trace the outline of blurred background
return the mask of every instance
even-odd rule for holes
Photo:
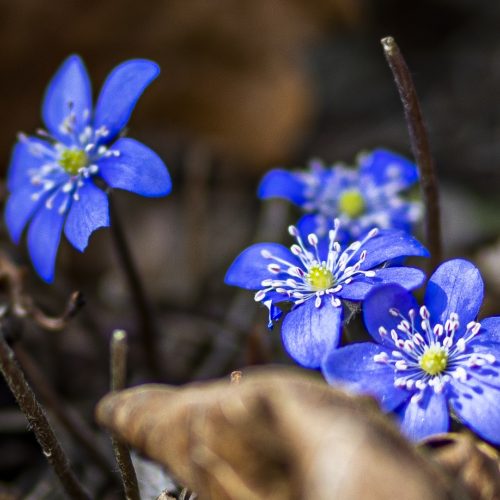
[[[0,167],[5,174],[17,132],[30,133],[41,126],[40,107],[46,84],[63,60],[72,52],[82,55],[94,85],[94,97],[110,69],[125,59],[140,57],[156,60],[163,71],[140,100],[130,122],[128,133],[157,151],[169,167],[174,183],[173,193],[165,199],[146,200],[123,192],[114,194],[126,233],[159,319],[164,380],[173,383],[224,375],[245,365],[285,359],[277,331],[269,335],[265,328],[266,314],[254,304],[251,292],[238,292],[223,285],[223,274],[236,255],[252,241],[279,240],[298,213],[280,202],[259,203],[255,194],[260,177],[271,167],[303,167],[310,158],[351,163],[357,152],[381,146],[411,157],[402,108],[379,42],[387,34],[395,37],[411,69],[422,104],[442,189],[445,255],[470,257],[482,268],[488,287],[486,312],[499,315],[500,281],[500,197],[500,3],[486,0],[424,0],[417,2],[354,0],[151,0],[66,1],[4,0],[0,2],[0,137]],[[56,284],[44,285],[31,270],[24,246],[13,247],[2,226],[1,250],[26,270],[26,288],[39,305],[54,314],[61,311],[70,292],[81,289],[88,304],[63,333],[48,333],[28,324],[23,341],[41,363],[59,393],[91,418],[93,405],[107,390],[107,341],[113,328],[126,327],[132,336],[131,384],[147,379],[147,371],[133,343],[138,334],[129,296],[108,229],[95,233],[84,255],[63,243],[58,259]],[[33,457],[5,432],[0,457],[0,480],[15,477]],[[22,418],[18,431],[28,442]]]

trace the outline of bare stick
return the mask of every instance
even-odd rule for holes
[[[114,330],[111,342],[111,390],[114,391],[125,389],[126,375],[127,338],[125,330]],[[136,474],[133,466],[128,447],[112,436],[112,442],[117,464],[118,464],[127,500],[140,500],[140,496]]]
[[[56,437],[50,425],[44,412],[16,362],[14,353],[5,340],[2,327],[0,334],[0,369],[19,406],[25,415],[40,445],[45,456],[53,468],[69,498],[89,500],[90,496],[85,491],[70,468],[68,459]]]
[[[115,206],[114,200],[109,195],[109,206],[111,218],[111,225],[114,242],[127,280],[140,323],[139,331],[146,360],[149,368],[156,378],[160,378],[161,373],[157,355],[156,342],[157,336],[156,326],[152,314],[152,307],[147,299],[143,285],[136,267],[119,218]]]
[[[434,164],[418,98],[410,72],[397,44],[392,37],[385,37],[381,41],[386,59],[393,74],[403,107],[410,138],[411,148],[420,172],[420,183],[423,201],[425,206],[425,222],[426,242],[431,255],[429,265],[431,272],[439,265],[442,259],[441,222],[440,217],[439,196],[437,178]]]
[[[109,480],[119,484],[118,479],[113,472],[114,467],[112,461],[101,450],[96,443],[96,436],[79,414],[67,410],[61,402],[49,383],[44,374],[30,354],[19,345],[15,345],[13,349],[18,360],[27,377],[33,386],[38,395],[55,416],[79,445],[86,450],[89,456]]]

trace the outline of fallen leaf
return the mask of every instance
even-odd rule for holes
[[[275,368],[245,371],[239,384],[230,384],[227,380],[192,384],[180,388],[158,385],[146,385],[110,394],[98,404],[97,421],[152,459],[164,465],[182,485],[196,492],[199,499],[320,499],[388,499],[429,500],[450,498],[440,477],[400,434],[392,422],[383,414],[371,398],[352,396],[330,387],[321,380],[297,370]]]
[[[423,448],[429,453],[432,458],[438,462],[455,482],[461,483],[472,500],[487,500],[500,499],[500,457],[498,452],[488,444],[476,438],[468,432],[452,433],[443,434],[426,439],[423,443]]]

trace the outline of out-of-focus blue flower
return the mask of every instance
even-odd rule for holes
[[[424,273],[417,269],[405,267],[381,268],[387,261],[404,256],[427,256],[427,249],[405,232],[389,230],[381,231],[374,229],[361,241],[356,241],[343,250],[336,239],[340,223],[336,219],[333,229],[321,240],[312,232],[304,240],[296,227],[290,225],[289,232],[297,241],[289,248],[276,243],[266,243],[254,244],[242,252],[231,265],[225,277],[225,283],[256,291],[255,300],[269,307],[270,325],[282,314],[278,306],[287,302],[293,304],[282,325],[282,340],[287,351],[298,363],[311,368],[319,367],[324,356],[338,345],[341,336],[342,316],[342,301],[361,301],[373,287],[386,283],[398,283],[409,290],[420,286],[424,279]]]
[[[370,293],[364,303],[364,318],[367,329],[377,343],[359,343],[340,348],[325,358],[322,369],[327,380],[332,384],[342,384],[355,391],[375,395],[386,411],[393,411],[399,416],[403,429],[410,438],[417,440],[447,430],[449,425],[449,408],[468,426],[484,438],[499,445],[500,438],[500,317],[490,317],[478,323],[476,319],[483,297],[483,284],[479,271],[468,261],[457,259],[442,264],[429,280],[423,306],[419,307],[411,294],[399,286],[390,285],[379,288]]]
[[[139,59],[126,61],[115,68],[105,82],[93,110],[90,80],[80,56],[72,55],[62,65],[48,85],[42,108],[42,116],[47,130],[39,131],[38,137],[21,135],[13,151],[8,174],[8,189],[10,193],[6,206],[5,217],[8,230],[14,242],[18,243],[25,227],[29,224],[27,239],[30,256],[36,271],[47,282],[53,281],[56,256],[63,228],[67,238],[73,246],[82,252],[86,247],[93,230],[110,225],[107,194],[93,183],[92,179],[101,178],[109,187],[123,189],[148,197],[164,196],[171,191],[171,181],[166,166],[154,152],[141,143],[129,138],[119,138],[120,133],[126,125],[138,99],[146,88],[159,74],[159,68],[154,62]]]
[[[358,240],[374,227],[385,229],[392,228],[411,232],[413,224],[421,218],[422,208],[419,202],[405,200],[400,194],[418,181],[418,174],[415,165],[408,160],[389,151],[379,149],[370,153],[359,155],[357,170],[340,165],[326,167],[319,161],[311,162],[308,170],[290,172],[280,169],[271,170],[262,180],[258,190],[259,197],[263,199],[276,197],[286,199],[297,205],[306,213],[297,224],[299,229],[304,232],[315,232],[320,235],[326,234],[331,227],[331,221],[335,218],[340,219],[342,229],[338,236],[340,242]]]

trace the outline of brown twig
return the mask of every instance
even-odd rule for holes
[[[69,461],[52,429],[42,408],[37,401],[36,397],[16,362],[14,353],[5,340],[2,326],[0,329],[0,369],[7,383],[19,406],[25,415],[42,449],[43,453],[53,468],[68,496],[74,499],[91,499],[78,481],[70,467]]]
[[[18,361],[38,395],[68,432],[78,444],[84,448],[93,461],[110,481],[117,483],[117,478],[112,471],[114,467],[113,463],[100,449],[96,444],[96,436],[81,417],[76,413],[68,411],[62,403],[36,362],[27,351],[25,351],[21,345],[16,344],[13,348]]]
[[[32,298],[24,292],[24,272],[14,264],[4,255],[0,253],[0,280],[5,282],[13,314],[19,317],[30,317],[42,328],[48,330],[57,331],[61,330],[66,326],[70,319],[76,315],[84,304],[83,294],[78,291],[73,292],[68,300],[66,307],[62,315],[58,317],[49,316],[36,306]]]
[[[148,367],[156,378],[161,378],[161,373],[156,344],[158,334],[152,312],[152,307],[147,299],[143,284],[141,280],[135,264],[120,221],[112,196],[109,196],[109,205],[111,220],[112,233],[116,249],[120,259],[123,268],[140,324],[139,332]]]
[[[63,330],[68,323],[80,310],[84,306],[85,302],[82,292],[76,291],[70,295],[63,314],[59,317],[49,317],[38,308],[32,305],[31,316],[38,325],[47,330],[58,331]]]
[[[393,37],[385,37],[381,41],[386,59],[393,74],[403,107],[410,138],[411,148],[420,172],[420,183],[423,201],[425,206],[425,222],[426,242],[431,255],[429,265],[431,272],[439,265],[442,259],[441,222],[440,217],[439,196],[437,178],[434,164],[418,98],[410,72],[398,46]]]
[[[111,362],[110,366],[111,376],[111,391],[117,391],[125,388],[126,378],[127,337],[125,331],[121,330],[114,330],[111,341]],[[118,464],[127,500],[140,500],[138,484],[136,475],[130,455],[128,447],[116,438],[112,436],[112,442],[117,464]]]

